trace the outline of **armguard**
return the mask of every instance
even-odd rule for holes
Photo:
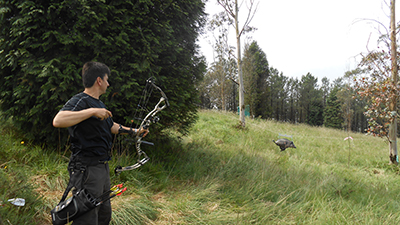
[[[118,134],[134,134],[137,132],[131,128],[129,130],[122,128],[122,126],[120,123],[119,127]]]

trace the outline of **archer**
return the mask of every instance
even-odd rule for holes
[[[110,184],[109,167],[108,162],[111,158],[112,134],[135,134],[142,137],[146,136],[149,131],[145,128],[133,129],[114,122],[112,119],[112,113],[106,107],[99,97],[106,92],[109,85],[108,80],[110,73],[110,69],[105,64],[93,61],[85,63],[82,69],[82,79],[84,87],[84,91],[72,97],[57,114],[53,120],[53,126],[60,128],[67,128],[71,137],[71,147],[72,153],[68,167],[70,174],[70,181],[76,182],[75,187],[81,187],[95,198],[100,196],[110,190]],[[97,207],[85,213],[81,216],[75,219],[73,223],[75,225],[83,224],[87,225],[94,224],[109,224],[112,212],[110,201],[107,200]],[[83,180],[75,179],[75,170],[83,173]]]

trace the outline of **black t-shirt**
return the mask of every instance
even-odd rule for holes
[[[69,133],[71,137],[71,148],[74,153],[81,150],[80,155],[87,157],[97,156],[104,156],[104,159],[108,159],[110,150],[112,145],[112,137],[111,128],[113,125],[113,121],[110,117],[104,120],[101,120],[93,116],[75,125],[68,128]],[[82,92],[72,97],[63,107],[60,111],[78,111],[90,108],[106,108],[105,104],[101,100],[94,98],[87,94]]]

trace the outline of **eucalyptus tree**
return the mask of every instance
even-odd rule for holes
[[[235,94],[236,84],[232,83],[229,78],[230,77],[231,69],[235,67],[232,62],[228,61],[222,57],[218,57],[218,59],[212,63],[202,81],[198,87],[201,95],[203,108],[204,107],[212,109],[230,110],[230,111],[234,110],[234,102],[237,100],[234,98]]]
[[[396,35],[397,31],[395,15],[395,0],[391,0],[390,11],[390,42],[391,64],[391,79],[392,83],[398,87],[398,75],[397,48]],[[398,152],[397,151],[397,116],[396,116],[390,121],[389,130],[389,149],[390,161],[393,163],[398,164],[397,159]],[[389,110],[397,115],[397,106],[398,94],[396,93],[390,97]]]
[[[363,75],[358,76],[356,80],[357,95],[364,97],[367,101],[367,110],[365,114],[368,118],[369,126],[367,132],[372,135],[387,138],[389,145],[389,158],[390,162],[397,165],[397,121],[399,115],[397,103],[400,90],[398,80],[398,61],[397,56],[398,52],[396,40],[395,0],[390,0],[390,29],[385,29],[388,33],[382,34],[379,40],[379,49],[375,50],[369,51],[367,55],[363,55],[359,68],[363,73]],[[381,22],[379,25],[383,26]]]
[[[254,16],[254,15],[257,10],[258,3],[257,5],[254,0],[244,0],[245,5],[247,5],[248,9],[246,19],[242,27],[239,27],[239,6],[237,0],[217,0],[218,4],[222,6],[224,10],[220,18],[227,22],[227,23],[232,25],[235,31],[236,43],[236,57],[238,72],[239,95],[240,126],[245,127],[245,111],[244,94],[245,90],[244,87],[242,70],[241,49],[241,38],[245,33],[255,29],[249,26],[249,25]],[[226,51],[232,52],[230,48]]]

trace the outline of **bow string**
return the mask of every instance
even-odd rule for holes
[[[134,115],[134,119],[132,120],[131,129],[134,128],[138,130],[143,129],[148,129],[152,123],[157,123],[160,119],[156,114],[167,107],[169,107],[168,99],[166,95],[162,90],[162,89],[155,84],[155,77],[151,77],[146,81],[146,85],[143,91],[142,96],[140,100]],[[135,164],[128,166],[123,167],[118,165],[114,170],[115,174],[119,174],[120,172],[125,171],[136,169],[148,162],[150,158],[147,155],[141,148],[141,144],[155,145],[151,142],[143,141],[143,133],[139,134],[139,132],[132,134],[134,139],[136,151],[137,151],[138,158]],[[154,89],[158,91],[161,95],[160,99],[159,99],[157,104],[152,109],[147,107]],[[140,122],[135,125],[135,120]]]

